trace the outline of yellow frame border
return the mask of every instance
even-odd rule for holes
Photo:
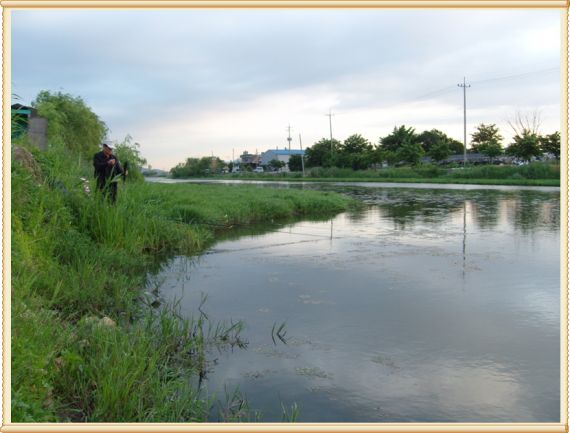
[[[12,433],[45,432],[105,432],[110,433],[137,432],[163,432],[170,433],[203,431],[211,433],[224,432],[237,433],[253,431],[259,433],[300,431],[312,433],[329,432],[339,433],[350,432],[381,432],[385,433],[430,432],[458,433],[495,432],[569,432],[568,415],[569,340],[568,277],[568,195],[570,187],[568,159],[569,69],[569,28],[570,0],[84,0],[0,0],[2,11],[2,183],[2,391],[2,422],[0,432]],[[561,41],[561,137],[562,141],[561,158],[561,264],[560,278],[561,286],[561,307],[560,311],[561,327],[560,365],[561,383],[560,396],[561,406],[561,423],[407,423],[403,424],[387,423],[308,423],[286,424],[282,423],[242,424],[205,423],[199,424],[179,424],[157,423],[152,424],[70,423],[11,423],[10,391],[11,375],[10,349],[11,335],[10,317],[11,295],[8,284],[11,279],[10,255],[11,247],[10,233],[11,195],[10,160],[5,157],[11,153],[10,142],[11,46],[10,41],[11,10],[72,8],[109,9],[133,8],[137,9],[158,8],[265,8],[399,8],[452,8],[561,9]],[[563,318],[567,324],[562,325]]]

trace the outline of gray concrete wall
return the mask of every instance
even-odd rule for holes
[[[41,150],[47,150],[47,119],[39,117],[30,117],[29,120],[28,136],[29,136],[31,142]]]

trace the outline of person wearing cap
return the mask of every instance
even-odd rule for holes
[[[123,170],[117,158],[113,154],[113,148],[107,143],[103,143],[102,147],[102,151],[98,152],[94,155],[93,162],[97,184],[97,189],[101,191],[110,198],[113,203],[116,201],[117,191],[117,183],[115,179],[115,176],[123,174]]]

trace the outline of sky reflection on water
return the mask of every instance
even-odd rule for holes
[[[340,215],[328,221],[305,221],[279,226],[250,228],[237,239],[230,233],[199,258],[177,257],[166,263],[157,279],[164,300],[181,299],[182,312],[194,314],[202,293],[209,295],[205,308],[212,320],[244,319],[249,348],[228,353],[211,353],[217,360],[206,382],[210,393],[222,398],[224,387],[239,387],[247,396],[253,408],[264,411],[263,421],[281,421],[281,404],[299,403],[302,422],[559,422],[560,413],[560,194],[531,191],[479,191],[378,188],[324,185],[322,189],[335,190],[355,196],[370,205],[366,209]],[[272,344],[271,333],[273,324],[286,322],[288,344]]]

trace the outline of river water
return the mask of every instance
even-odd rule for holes
[[[451,187],[306,184],[292,187],[334,190],[366,202],[362,210],[343,213],[327,221],[301,221],[289,224],[253,227],[228,235],[199,257],[176,257],[163,264],[161,271],[151,279],[165,302],[179,300],[182,314],[194,315],[203,295],[208,295],[204,309],[212,321],[243,320],[246,326],[242,336],[249,341],[246,349],[210,353],[211,367],[204,385],[209,395],[224,400],[224,392],[239,388],[253,409],[263,411],[263,422],[279,422],[282,418],[281,404],[288,407],[295,402],[300,407],[300,422],[560,422],[560,192],[556,189]],[[274,332],[284,322],[281,341]]]

